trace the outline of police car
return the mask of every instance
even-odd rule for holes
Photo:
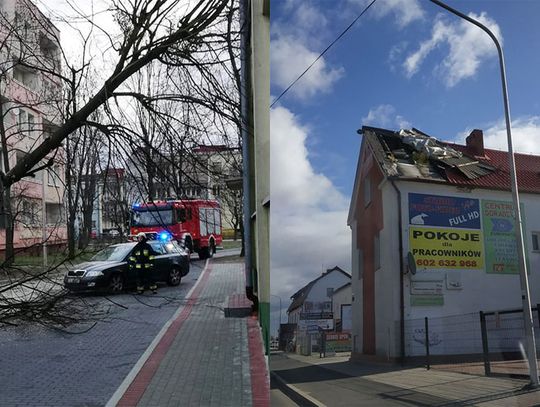
[[[94,255],[90,261],[71,267],[64,277],[64,287],[72,291],[82,291],[105,290],[112,293],[121,292],[136,285],[135,271],[129,269],[128,259],[137,242],[132,242],[109,245]],[[149,272],[154,273],[154,281],[162,281],[172,286],[179,285],[182,277],[188,274],[190,265],[189,260],[189,253],[180,246],[177,242],[166,239],[148,240],[148,242],[156,252],[153,269]]]

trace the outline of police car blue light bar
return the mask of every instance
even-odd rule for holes
[[[166,240],[170,240],[171,236],[168,232],[163,232],[159,234],[159,239],[164,241]]]

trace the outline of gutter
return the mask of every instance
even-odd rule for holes
[[[241,52],[240,59],[241,57],[240,109],[242,147],[243,171],[243,218],[244,238],[246,295],[249,300],[253,302],[253,310],[258,311],[258,299],[254,292],[254,287],[252,273],[253,263],[252,256],[251,233],[251,187],[250,182],[251,178],[250,165],[250,128],[252,128],[252,101],[251,90],[250,37],[250,27],[251,25],[249,0],[240,0],[240,6],[239,10],[240,14],[241,40],[240,45]]]
[[[403,244],[402,219],[401,202],[401,193],[399,189],[396,185],[394,179],[389,178],[390,182],[397,194],[398,220],[399,255],[400,273],[400,355],[401,365],[403,366],[405,362],[405,337],[404,292],[404,267]]]

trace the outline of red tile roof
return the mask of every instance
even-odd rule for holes
[[[508,153],[505,151],[485,149],[485,156],[489,159],[484,159],[478,158],[479,161],[484,162],[496,168],[496,172],[473,179],[468,179],[455,169],[449,168],[446,171],[447,180],[451,184],[474,187],[508,190],[510,189],[510,177]],[[535,155],[516,153],[515,157],[518,186],[520,192],[540,193],[540,156]],[[466,146],[450,143],[446,143],[451,147],[465,154],[469,155]]]

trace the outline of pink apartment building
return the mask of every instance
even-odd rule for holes
[[[10,168],[48,137],[61,120],[62,108],[62,89],[60,80],[53,75],[61,70],[61,56],[58,30],[40,11],[30,0],[1,0],[0,6],[0,98],[6,141],[0,148],[8,150],[8,160]],[[54,165],[38,171],[18,182],[11,189],[11,208],[15,219],[14,244],[16,248],[23,248],[41,244],[45,235],[49,246],[66,243],[67,233],[64,218],[64,152],[60,150],[50,154]],[[0,251],[5,250],[5,228],[3,218],[0,222]],[[0,171],[5,171],[3,157],[0,157]]]

